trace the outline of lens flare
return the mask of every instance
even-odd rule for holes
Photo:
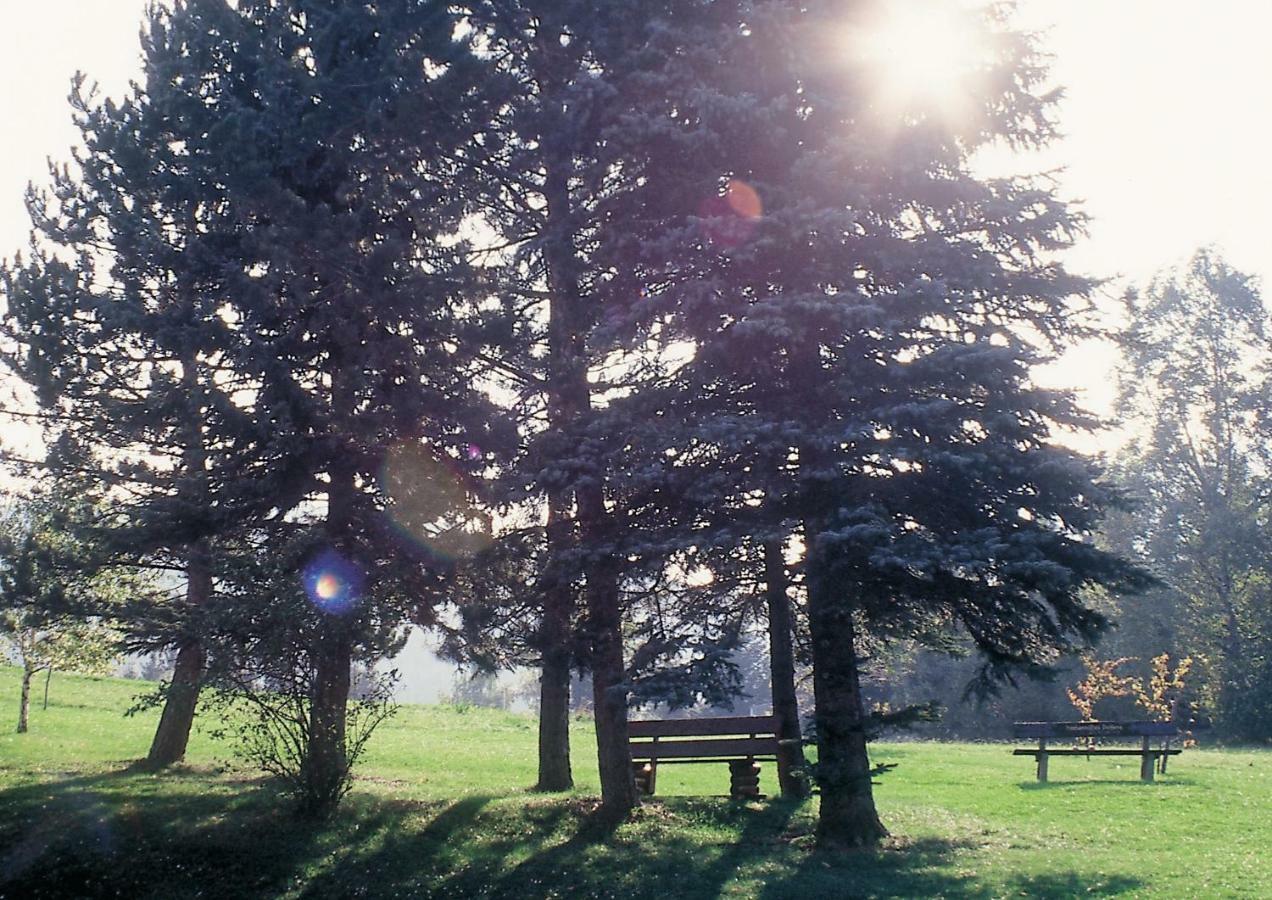
[[[763,204],[756,190],[744,181],[735,178],[728,181],[722,194],[709,198],[701,204],[699,211],[706,237],[711,244],[725,249],[739,246],[751,238],[763,214]]]
[[[388,499],[388,514],[400,532],[435,555],[448,560],[473,556],[490,545],[491,539],[491,518],[476,507],[466,477],[459,469],[458,460],[449,459],[418,441],[406,441],[392,447],[386,457],[381,474],[381,485]],[[477,462],[484,453],[476,444],[468,444],[462,451],[467,460]]]
[[[334,600],[340,593],[342,585],[338,578],[329,573],[324,573],[317,580],[315,592],[320,599],[326,601]]]
[[[324,550],[316,556],[304,567],[302,578],[306,592],[314,606],[326,614],[339,616],[348,614],[356,608],[362,597],[362,589],[365,578],[360,569],[333,550]]]

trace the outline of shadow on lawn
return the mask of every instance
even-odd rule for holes
[[[473,795],[449,802],[424,802],[364,794],[351,795],[332,824],[306,824],[289,817],[286,803],[266,785],[183,770],[154,775],[122,770],[13,787],[0,793],[0,897],[246,897],[287,895],[311,898],[385,896],[519,898],[715,898],[727,893],[771,899],[871,896],[934,896],[984,898],[1002,895],[1004,884],[990,889],[959,865],[960,852],[975,848],[975,841],[898,841],[883,850],[831,855],[810,851],[809,809],[791,803],[737,804],[712,798],[676,798],[648,803],[618,828],[596,817],[594,801],[571,797]],[[1135,889],[1140,882],[1114,876],[1092,881],[1075,873],[1023,876],[1008,883],[1009,893],[1031,896],[1107,895]]]
[[[110,772],[21,785],[0,792],[0,897],[110,897],[254,896],[278,894],[347,831],[370,833],[388,826],[399,815],[393,804],[350,804],[338,828],[298,822],[288,814],[288,804],[259,779],[211,779],[204,773],[181,768],[153,775],[131,766]]]
[[[1107,787],[1122,789],[1155,790],[1196,786],[1197,782],[1192,777],[1171,775],[1159,776],[1154,782],[1144,782],[1137,779],[1125,779],[1115,780],[1110,778],[1088,779],[1053,779],[1046,782],[1028,781],[1019,782],[1017,786],[1026,791],[1043,791],[1076,786]]]
[[[348,891],[350,885],[364,885],[365,896],[400,896],[512,898],[569,897],[593,898],[716,897],[741,866],[765,858],[783,843],[783,831],[798,806],[779,802],[746,806],[712,800],[677,799],[669,803],[653,801],[637,812],[633,822],[616,824],[599,816],[592,801],[573,798],[539,799],[527,803],[518,798],[473,797],[452,803],[421,831],[390,834],[374,852],[350,857],[312,882],[303,896],[317,898]],[[737,838],[724,843],[687,836],[702,829],[733,831]]]
[[[927,838],[904,846],[830,854],[812,853],[792,872],[765,885],[758,895],[761,900],[810,900],[814,898],[898,898],[933,897],[987,900],[1003,897],[1057,898],[1116,896],[1144,887],[1143,881],[1128,876],[1088,876],[1073,872],[1013,876],[1005,883],[985,883],[972,871],[966,871],[956,864],[958,851],[974,847],[975,843]]]

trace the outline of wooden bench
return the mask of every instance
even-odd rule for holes
[[[1053,756],[1105,756],[1128,755],[1141,757],[1140,778],[1146,782],[1152,782],[1159,758],[1164,772],[1166,758],[1181,753],[1181,749],[1169,747],[1169,740],[1179,735],[1177,727],[1171,722],[1092,722],[1014,722],[1013,735],[1018,738],[1037,738],[1037,748],[1017,748],[1012,755],[1034,757],[1037,765],[1037,780],[1045,783],[1048,779],[1048,759]],[[1092,741],[1107,738],[1141,738],[1139,748],[1124,747],[1056,748],[1048,746],[1048,740],[1085,739]],[[1158,739],[1160,747],[1151,746],[1153,739]]]
[[[759,760],[777,762],[779,724],[776,716],[761,716],[629,721],[628,725],[633,768],[638,790],[650,796],[655,792],[658,765],[716,762],[727,762],[730,770],[730,795],[736,798],[759,798]]]

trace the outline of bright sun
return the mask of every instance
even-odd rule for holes
[[[957,116],[967,100],[969,81],[988,56],[985,32],[979,28],[978,13],[962,0],[881,0],[870,7],[870,11],[852,25],[848,38],[850,56],[864,67],[876,90],[879,107],[894,113],[920,112]]]

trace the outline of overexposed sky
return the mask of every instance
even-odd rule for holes
[[[140,46],[138,37],[147,0],[0,0],[0,257],[11,258],[15,250],[25,247],[28,228],[22,196],[28,181],[45,181],[47,158],[65,159],[76,136],[67,101],[72,77],[78,68],[99,84],[107,94],[119,96],[131,80],[140,76]]]
[[[1220,245],[1236,266],[1267,277],[1272,274],[1272,226],[1267,209],[1272,198],[1272,168],[1267,162],[1272,145],[1272,55],[1265,46],[1272,29],[1272,5],[1252,0],[1212,0],[1206,5],[1158,0],[1019,0],[1018,22],[1027,28],[1044,30],[1044,43],[1054,55],[1053,76],[1068,92],[1059,117],[1067,137],[1049,151],[1018,161],[1020,171],[1065,167],[1062,182],[1067,196],[1081,199],[1092,218],[1091,236],[1072,255],[1070,264],[1086,273],[1142,280],[1162,265],[1178,261],[1203,242]],[[9,257],[25,244],[27,225],[21,197],[27,181],[44,179],[46,157],[64,158],[75,137],[65,100],[72,72],[81,68],[109,94],[119,94],[139,72],[138,32],[146,0],[0,0],[0,216],[0,257]],[[1104,410],[1110,398],[1109,353],[1090,349],[1048,373],[1047,381],[1081,388],[1091,405]]]
[[[1090,238],[1073,259],[1103,274],[1124,273],[1139,279],[1206,242],[1222,246],[1237,266],[1266,276],[1272,273],[1272,226],[1267,207],[1272,197],[1272,169],[1267,162],[1272,146],[1272,59],[1267,40],[1272,30],[1272,4],[1250,0],[1212,0],[1205,4],[1152,0],[1020,0],[1019,20],[1028,26],[1045,28],[1045,43],[1055,55],[1052,74],[1067,91],[1060,121],[1067,138],[1047,156],[1068,169],[1063,181],[1071,195],[1083,198],[1093,220]]]

